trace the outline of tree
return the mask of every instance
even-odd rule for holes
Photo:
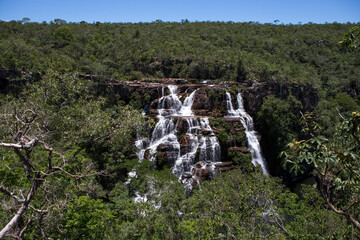
[[[314,204],[321,203],[321,197],[311,188],[304,188],[302,199],[285,188],[277,178],[264,176],[261,172],[245,173],[236,169],[216,177],[211,181],[203,182],[200,190],[195,191],[194,195],[182,202],[182,210],[183,216],[179,225],[180,231],[184,239],[309,239],[330,238],[334,236],[339,236],[343,237],[347,235],[347,231],[342,222],[334,213]]]
[[[282,100],[273,96],[266,97],[259,112],[257,113],[256,122],[258,125],[258,129],[262,137],[261,141],[264,153],[271,164],[269,166],[270,172],[275,173],[279,170],[280,162],[278,159],[278,154],[285,148],[287,143],[296,135],[296,125],[293,123],[297,121],[299,113],[302,107],[301,102],[291,95],[286,100]]]
[[[355,26],[349,30],[344,34],[342,39],[339,43],[341,48],[344,49],[349,49],[355,51],[359,51],[360,43],[360,26]]]
[[[343,216],[360,231],[360,213],[359,209],[360,197],[360,157],[359,153],[360,147],[360,112],[353,112],[351,117],[347,119],[343,119],[343,122],[338,126],[335,134],[332,139],[328,139],[321,135],[321,130],[319,126],[315,121],[315,116],[312,114],[303,115],[301,120],[303,125],[303,131],[308,138],[298,141],[294,140],[288,144],[288,149],[280,154],[284,159],[284,166],[287,167],[296,174],[303,171],[306,167],[310,166],[314,171],[314,175],[318,181],[318,188],[326,203],[332,211]]]
[[[236,80],[239,82],[244,82],[247,78],[247,72],[243,62],[241,59],[239,59],[237,64],[236,73]]]
[[[74,34],[72,29],[68,26],[60,26],[55,30],[53,34],[55,38],[55,42],[57,47],[63,47],[69,44],[74,38]]]
[[[58,25],[63,25],[67,23],[66,20],[65,20],[58,18],[56,19],[54,19],[54,23]]]
[[[22,18],[21,22],[24,23],[28,23],[30,20],[30,18],[25,17],[23,18]]]
[[[105,205],[102,200],[96,200],[92,199],[87,196],[80,196],[79,198],[69,204],[68,209],[63,220],[64,222],[64,226],[65,236],[69,239],[102,239],[105,233],[106,225],[110,223],[110,221],[114,219],[114,217],[110,212]]]
[[[128,108],[119,107],[111,111],[105,108],[105,99],[92,95],[88,91],[89,87],[87,82],[70,75],[60,75],[55,72],[48,72],[40,82],[27,86],[28,90],[21,94],[19,98],[7,99],[6,106],[2,110],[0,121],[0,150],[5,159],[0,164],[0,168],[3,173],[0,177],[0,191],[6,200],[8,217],[13,210],[17,209],[12,218],[8,218],[7,223],[0,232],[0,238],[7,236],[18,238],[22,238],[26,230],[36,222],[43,238],[46,238],[43,226],[48,213],[54,211],[54,206],[59,210],[59,204],[71,196],[62,197],[64,188],[69,185],[75,187],[79,193],[86,192],[82,178],[106,174],[105,171],[99,170],[94,161],[87,156],[86,149],[96,143],[107,142],[115,146],[120,138],[128,139],[140,125],[141,115]],[[9,169],[3,172],[4,167]],[[100,194],[99,190],[94,194]]]

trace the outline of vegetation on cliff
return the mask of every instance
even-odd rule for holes
[[[268,239],[354,239],[360,237],[358,228],[359,214],[359,112],[358,95],[360,88],[360,72],[357,36],[359,29],[352,24],[261,25],[256,23],[193,22],[169,23],[158,21],[151,23],[68,23],[58,19],[49,23],[16,22],[0,22],[0,66],[32,73],[32,81],[25,81],[21,88],[0,95],[0,229],[0,237],[35,239]],[[318,187],[303,185],[297,194],[288,190],[279,178],[263,176],[260,170],[249,165],[250,155],[245,148],[240,151],[223,151],[223,157],[239,165],[235,170],[216,175],[212,181],[204,181],[188,195],[165,163],[156,171],[152,162],[137,163],[134,142],[137,133],[147,133],[154,123],[150,121],[145,122],[140,110],[151,98],[150,94],[134,94],[125,101],[115,94],[101,90],[108,82],[104,82],[102,77],[124,80],[171,77],[176,78],[214,79],[242,83],[242,87],[258,85],[265,82],[277,82],[279,87],[289,84],[306,84],[318,89],[320,99],[314,115],[300,115],[306,105],[290,93],[283,97],[268,96],[263,99],[255,118],[265,152],[280,165],[278,154],[282,151],[290,177],[301,170],[314,176]],[[215,117],[210,121],[223,148],[230,142],[244,146],[245,136],[240,127]],[[133,196],[146,196],[148,201],[134,203]],[[74,73],[97,75],[99,78],[87,79]],[[136,166],[136,176],[129,181],[128,174]],[[9,78],[11,89],[21,79]],[[212,90],[206,91],[208,95],[219,94]],[[211,96],[223,101],[225,96]],[[239,91],[232,86],[231,91]]]

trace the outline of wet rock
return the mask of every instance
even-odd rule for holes
[[[188,178],[192,178],[192,174],[190,173],[183,173],[182,176],[183,179]]]
[[[179,134],[182,135],[180,134],[185,134],[188,130],[189,128],[188,117],[180,117],[178,118],[177,119],[177,123],[176,128]]]
[[[184,79],[176,79],[175,82],[175,84],[184,84],[188,83],[188,81]]]
[[[190,135],[186,134],[181,136],[179,141],[180,145],[180,146],[184,146],[186,147],[188,143],[189,143],[191,138]]]
[[[192,171],[192,175],[198,182],[207,180],[211,180],[213,177],[214,172],[213,169],[212,165],[204,162],[198,162],[195,166]]]
[[[216,170],[216,168],[218,168],[230,166],[234,165],[233,164],[233,162],[229,161],[227,162],[218,162],[214,164]]]
[[[160,144],[157,148],[157,150],[156,159],[154,163],[155,168],[159,169],[163,169],[166,165],[169,168],[171,168],[174,164],[177,158],[179,153],[179,149],[175,148],[177,147],[175,146],[170,143],[163,143],[165,144]]]
[[[202,110],[207,112],[202,114],[203,115],[207,115],[210,111],[212,116],[216,115],[220,115],[218,114],[226,112],[226,104],[224,98],[224,91],[225,90],[220,87],[216,87],[202,86],[197,92],[194,101],[193,107],[193,111],[196,112]]]
[[[236,152],[249,153],[250,151],[250,149],[246,147],[242,146],[243,147],[232,147],[228,148],[228,151],[231,152],[231,151]]]

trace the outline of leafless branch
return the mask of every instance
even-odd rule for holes
[[[24,233],[30,221],[34,221],[33,217],[29,218],[28,224],[19,232],[15,231],[15,234],[11,235],[9,234],[11,230],[21,222],[25,212],[29,208],[40,215],[40,218],[49,211],[47,210],[38,209],[31,205],[30,203],[37,190],[44,182],[48,176],[57,173],[61,173],[76,179],[97,175],[106,175],[106,171],[91,172],[93,169],[90,165],[84,174],[73,174],[65,170],[64,167],[75,159],[78,154],[91,144],[102,139],[106,139],[115,134],[117,130],[121,128],[121,124],[116,125],[109,131],[100,136],[92,137],[80,148],[75,151],[69,158],[65,158],[62,154],[57,152],[44,141],[43,140],[48,131],[45,126],[39,125],[38,120],[43,124],[45,123],[42,115],[31,109],[20,111],[14,108],[13,120],[14,122],[11,127],[13,143],[9,143],[0,142],[0,147],[11,148],[16,154],[18,156],[23,167],[27,178],[31,184],[31,188],[27,192],[26,197],[16,195],[0,184],[0,191],[6,195],[16,200],[19,204],[17,212],[0,232],[0,238],[7,236],[19,239]],[[43,170],[37,169],[36,163],[31,161],[32,151],[38,144],[48,152],[44,160],[47,161],[47,170]],[[40,222],[40,229],[42,238],[47,239],[43,230]],[[36,133],[35,138],[29,134],[35,131]],[[63,160],[58,162],[54,162],[58,157]]]
[[[349,211],[350,209],[351,208],[355,205],[360,203],[360,200],[357,200],[353,202],[345,209],[345,211]]]
[[[0,185],[0,191],[9,196],[13,198],[18,202],[20,203],[24,202],[25,199],[21,198],[20,198],[10,191],[4,187],[5,186]]]
[[[10,143],[6,143],[0,142],[0,147],[14,148],[19,149],[26,149],[33,148],[36,144],[39,141],[37,140],[39,139],[35,138],[33,139],[27,143],[26,144],[16,143],[18,144]]]
[[[0,239],[4,237],[10,230],[14,225],[16,225],[23,215],[24,213],[27,209],[37,189],[40,185],[40,183],[42,182],[36,180],[32,181],[32,185],[28,193],[26,198],[22,203],[20,207],[17,212],[7,225],[0,231]]]
[[[32,205],[29,205],[29,209],[30,208],[34,211],[38,213],[47,213],[50,211],[48,210],[42,210],[34,208]]]
[[[23,234],[24,236],[25,231],[30,223],[33,221],[29,218],[26,225],[24,227],[20,232],[19,234],[19,238],[17,239],[23,239]]]
[[[327,204],[330,208],[331,210],[340,215],[341,215],[345,216],[348,221],[359,230],[360,230],[360,222],[355,219],[346,209],[344,210],[339,209],[334,205],[331,203],[329,193],[329,184],[325,184],[327,189],[324,189],[324,179],[319,180],[321,181],[320,191],[324,198]],[[347,208],[351,208],[354,204],[358,203],[358,201],[357,201],[352,204]]]
[[[31,175],[32,169],[31,171],[32,166],[31,164],[26,157],[22,154],[20,150],[16,148],[14,148],[14,152],[18,155],[23,165],[25,172],[26,175],[29,181],[32,182]]]

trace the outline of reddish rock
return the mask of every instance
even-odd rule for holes
[[[229,161],[227,162],[219,162],[214,164],[215,166],[215,168],[226,167],[224,166],[229,166],[233,165],[233,162]]]
[[[228,148],[228,151],[239,151],[244,153],[248,153],[251,151],[247,148],[242,146],[243,147],[232,147]]]

